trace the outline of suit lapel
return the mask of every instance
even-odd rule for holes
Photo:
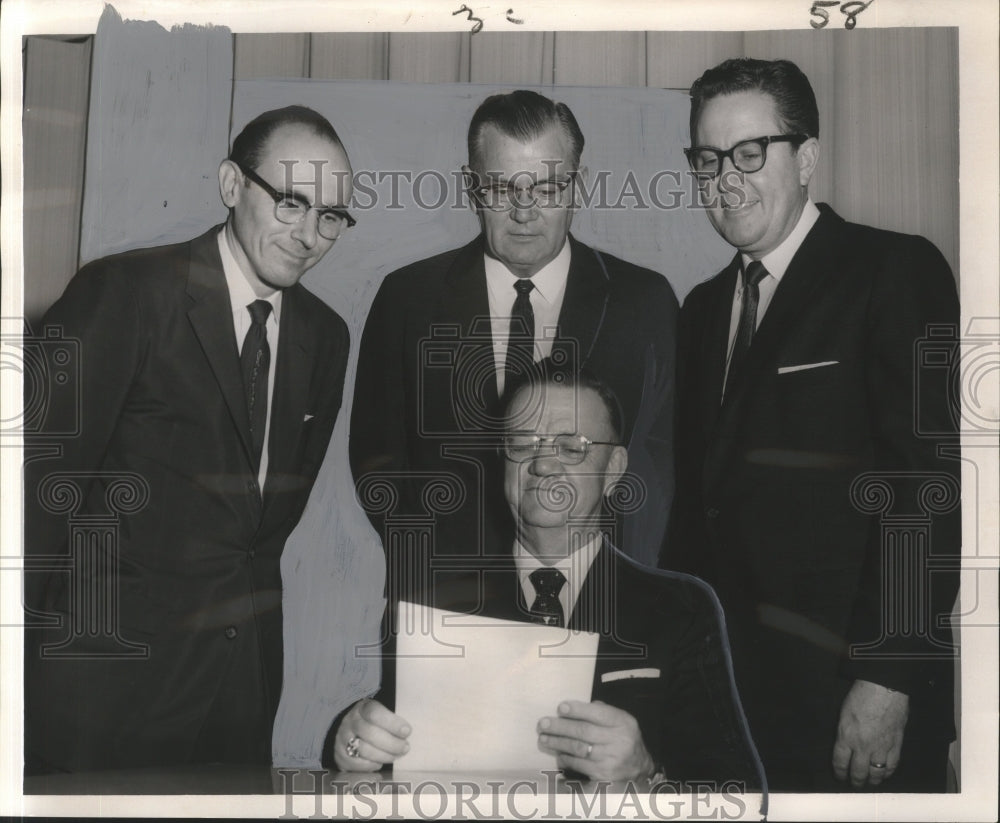
[[[713,285],[714,289],[709,299],[708,320],[702,342],[706,379],[703,384],[706,395],[702,398],[702,407],[706,413],[704,423],[708,431],[712,430],[718,421],[723,395],[724,378],[728,351],[728,340],[731,321],[732,304],[740,269],[740,258],[738,254]]]
[[[836,251],[834,241],[837,230],[842,220],[823,204],[821,215],[793,257],[756,332],[738,377],[727,389],[716,429],[716,442],[720,444],[734,443],[747,400],[753,394],[755,383],[764,370],[776,368],[777,348],[788,339],[794,326],[800,322],[806,308],[818,293],[822,292],[831,278],[836,277]],[[711,465],[714,450],[709,450],[709,474],[720,471],[724,453],[715,454],[716,466]]]
[[[597,251],[582,244],[570,235],[571,253],[571,263],[559,318],[559,324],[556,346],[569,347],[568,355],[574,356],[569,362],[582,366],[586,365],[603,321],[610,287],[610,280]]]
[[[312,372],[315,355],[313,345],[314,335],[302,306],[302,286],[296,284],[282,293],[277,360],[272,398],[269,438],[268,476],[293,473],[297,450],[297,444],[308,408],[309,376]],[[270,501],[270,484],[265,482],[264,505]]]
[[[217,245],[218,226],[192,242],[187,291],[193,303],[188,312],[188,316],[216,379],[243,447],[248,463],[252,465],[248,412],[239,366],[239,357],[228,290]]]
[[[490,379],[479,379],[487,373],[482,364],[494,364],[489,302],[483,257],[484,251],[482,238],[478,237],[459,252],[446,275],[446,285],[435,315],[435,330],[439,332],[458,323],[458,334],[462,344],[457,347],[456,367],[449,376],[452,380],[464,375],[460,387],[453,384],[452,391],[460,391],[465,403],[473,403],[476,408],[488,415],[499,404],[494,369],[489,369]],[[441,397],[446,401],[449,395]]]
[[[605,540],[593,561],[580,589],[572,612],[567,622],[567,627],[571,630],[597,633],[603,636],[609,633],[611,626],[607,623],[611,618],[609,605],[615,603],[615,575],[613,567],[615,562],[614,552]]]

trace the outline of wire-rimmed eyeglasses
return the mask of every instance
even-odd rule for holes
[[[492,211],[508,211],[514,208],[527,209],[536,206],[540,208],[556,208],[568,205],[571,198],[570,186],[579,172],[571,171],[566,173],[566,177],[542,180],[526,185],[515,184],[514,180],[480,186],[470,186],[469,191],[474,200],[482,207]]]
[[[617,442],[592,440],[582,435],[576,434],[543,435],[514,433],[503,436],[501,449],[505,458],[513,462],[526,462],[537,458],[555,456],[563,465],[572,465],[581,463],[586,459],[592,446],[608,445],[617,447]]]
[[[265,191],[274,200],[274,212],[276,219],[285,224],[294,224],[304,220],[309,211],[315,208],[317,212],[317,232],[327,240],[336,240],[344,229],[356,226],[356,219],[345,209],[326,207],[313,207],[303,199],[291,194],[278,191],[251,169],[237,163],[238,167],[245,176]]]

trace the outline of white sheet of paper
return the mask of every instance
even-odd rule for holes
[[[407,603],[400,604],[402,630],[397,641],[396,712],[411,724],[410,751],[396,762],[396,768],[411,771],[530,771],[556,768],[555,757],[538,750],[536,725],[542,717],[555,715],[559,702],[567,699],[590,700],[598,635],[559,628],[461,614]]]

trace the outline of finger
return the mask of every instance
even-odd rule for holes
[[[362,743],[385,755],[387,759],[382,762],[388,762],[395,759],[409,751],[409,744],[405,738],[398,736],[391,731],[374,724],[361,721],[357,724],[355,734]]]
[[[849,766],[851,761],[851,757],[852,749],[848,746],[838,740],[833,747],[832,764],[836,778],[843,781],[847,779]]]
[[[577,757],[564,753],[558,755],[556,759],[557,766],[561,769],[570,769],[574,771],[585,775],[589,778],[594,779],[600,778],[602,774],[601,766],[594,761],[589,759]]]
[[[885,780],[891,777],[898,767],[900,756],[900,752],[898,747],[889,750],[886,754],[872,754],[869,765],[869,783],[873,786],[878,786]],[[883,768],[879,768],[876,766],[885,764]]]
[[[360,756],[356,757],[350,757],[343,746],[338,745],[335,754],[335,761],[338,768],[342,771],[353,771],[370,772],[379,771],[385,763],[372,760]]]
[[[545,717],[540,720],[536,730],[541,734],[577,739],[589,743],[604,742],[607,736],[607,730],[586,721],[575,720],[559,717]]]
[[[849,772],[850,780],[853,787],[858,788],[864,786],[870,772],[870,764],[869,766],[870,752],[867,750],[861,750],[855,749],[852,753],[851,762]]]
[[[575,738],[558,736],[542,733],[538,737],[539,746],[542,750],[555,755],[565,754],[582,759],[589,759],[598,754],[594,744],[586,741]]]
[[[625,712],[600,701],[587,701],[567,700],[560,703],[557,710],[560,717],[585,721],[594,725],[610,727],[621,725],[624,719]]]
[[[405,719],[391,711],[379,702],[371,699],[366,699],[359,704],[359,715],[365,721],[390,733],[395,737],[404,738],[408,737],[412,729]]]

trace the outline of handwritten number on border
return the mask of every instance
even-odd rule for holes
[[[452,16],[460,14],[464,12],[468,14],[467,21],[476,21],[471,30],[472,35],[478,33],[483,27],[483,20],[474,16],[474,12],[466,5],[464,4],[456,11],[452,12]]]
[[[829,23],[829,14],[825,9],[839,7],[839,11],[845,15],[844,29],[853,30],[857,23],[857,16],[869,7],[874,0],[868,0],[864,2],[860,0],[854,0],[842,3],[837,0],[814,0],[809,14],[816,19],[810,19],[810,25],[815,29],[822,29]]]

